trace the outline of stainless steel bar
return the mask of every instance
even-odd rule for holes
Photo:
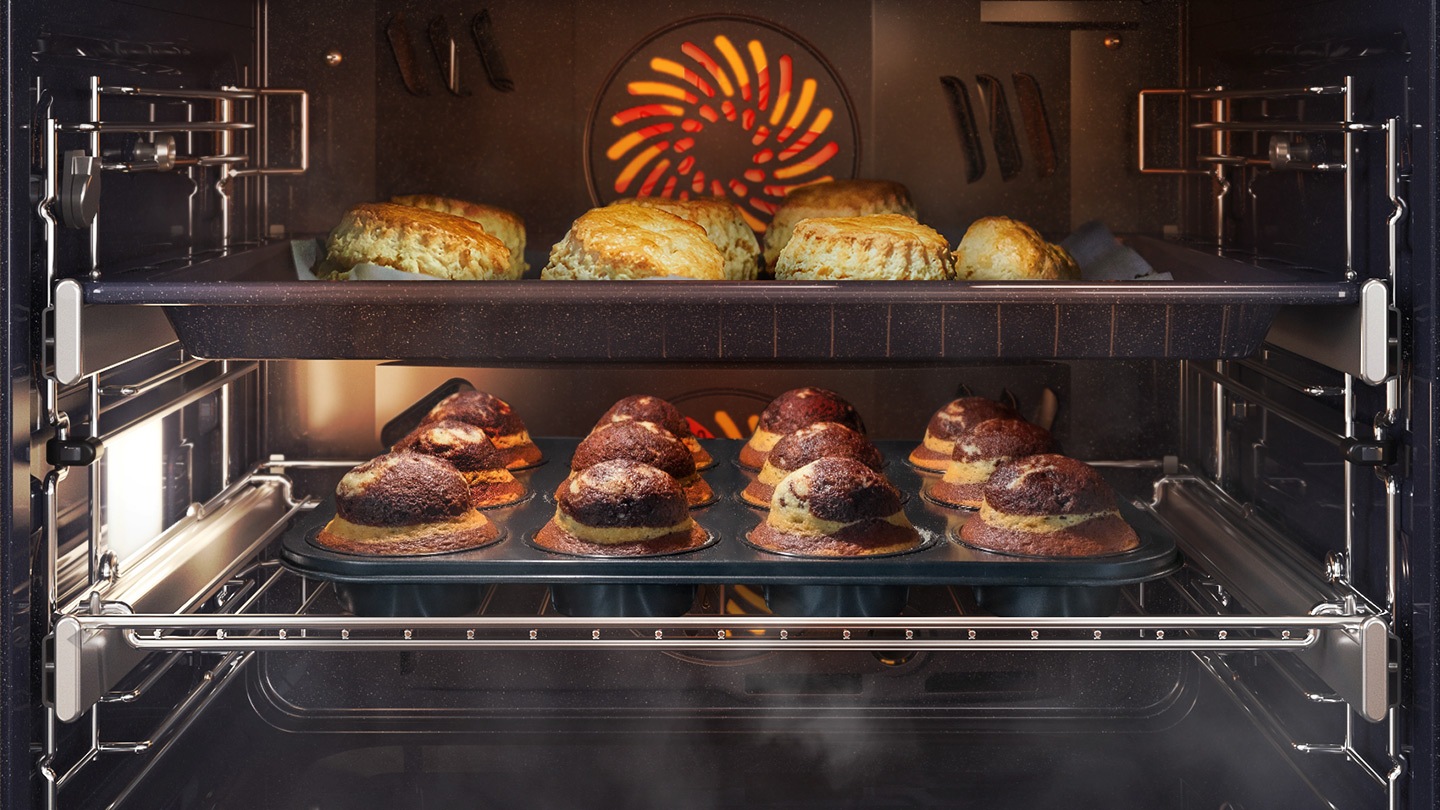
[[[1300,428],[1338,447],[1343,443],[1343,436],[1315,423],[1307,417],[1255,390],[1224,375],[1197,365],[1193,367],[1198,374],[1226,390],[1256,404],[1261,405]],[[1225,362],[1219,360],[1217,364]]]
[[[1260,362],[1248,359],[1230,361],[1239,366],[1283,385],[1297,392],[1314,398],[1335,397],[1344,395],[1344,388],[1340,386],[1328,386],[1304,382],[1294,377],[1269,367]]]
[[[362,460],[317,460],[273,458],[258,465],[265,468],[288,469],[313,469],[350,468],[366,463]]]
[[[57,127],[60,131],[86,133],[96,132],[103,133],[120,133],[147,134],[167,132],[223,132],[255,129],[256,124],[248,122],[226,122],[216,121],[194,122],[118,122],[91,121],[85,122],[58,123]]]
[[[254,360],[245,363],[235,370],[215,378],[172,402],[164,408],[146,416],[145,420],[125,425],[109,434],[102,436],[103,440],[109,442],[145,421],[165,417],[194,403],[224,386],[258,370],[260,364]]]
[[[1339,132],[1343,133],[1370,132],[1382,130],[1384,125],[1350,121],[1328,122],[1294,122],[1211,121],[1190,123],[1190,128],[1202,131],[1251,132]]]
[[[347,650],[378,649],[442,650],[603,649],[700,650],[732,649],[751,650],[797,650],[826,651],[882,649],[929,651],[988,651],[1023,650],[1070,651],[1090,650],[1119,651],[1162,650],[1235,652],[1265,650],[1303,650],[1315,645],[1319,635],[1314,633],[1299,638],[1237,641],[1182,639],[1083,641],[1059,641],[1004,639],[982,640],[908,640],[896,638],[862,638],[847,640],[732,638],[723,639],[573,639],[565,640],[455,639],[420,641],[391,639],[273,638],[242,636],[221,638],[167,637],[161,640],[141,638],[132,631],[127,633],[127,642],[139,649],[179,649],[188,651]]]
[[[1355,280],[1358,276],[1355,266],[1355,173],[1352,167],[1356,164],[1353,133],[1347,130],[1342,137],[1342,146],[1346,168],[1343,186],[1345,213],[1345,267],[1347,280]],[[1354,107],[1353,76],[1346,75],[1343,81],[1344,92],[1343,109],[1343,116],[1346,121],[1354,120]]]
[[[226,164],[242,164],[249,160],[249,155],[226,155],[224,156],[181,156],[173,159],[173,166],[179,168],[197,166],[210,166]],[[104,163],[101,168],[105,171],[114,171],[124,173],[134,173],[158,171],[158,167],[152,163],[120,163]]]
[[[230,177],[253,176],[278,176],[303,174],[308,171],[310,159],[309,152],[309,111],[308,94],[305,90],[268,88],[260,91],[263,96],[290,95],[298,95],[299,111],[299,156],[298,165],[291,167],[276,167],[262,166],[236,170],[230,173]]]
[[[152,732],[149,740],[100,744],[95,745],[97,751],[103,753],[117,752],[124,753],[137,753],[149,750],[169,739],[180,720],[188,715],[203,697],[218,686],[235,666],[242,653],[235,652],[224,656],[216,665],[201,676],[202,680],[189,695],[172,709],[161,721]]]
[[[659,619],[641,619],[620,617],[514,616],[458,617],[362,617],[331,615],[257,614],[248,616],[111,614],[75,616],[85,629],[211,629],[232,626],[246,629],[381,630],[554,629],[604,629],[637,630],[705,628],[784,630],[811,629],[850,630],[1039,630],[1050,629],[1080,631],[1218,629],[1315,630],[1352,628],[1362,617],[1335,614],[1275,616],[1224,615],[1193,616],[1169,615],[1088,617],[999,617],[995,616],[878,618],[868,617],[682,616]]]
[[[201,715],[231,679],[231,675],[241,669],[251,658],[251,654],[243,654],[230,669],[225,671],[199,702],[194,705],[193,710],[176,724],[173,733],[150,751],[149,761],[117,795],[115,799],[106,806],[107,810],[116,810],[126,804],[136,787],[146,781],[149,775],[160,759],[177,740],[181,738],[195,720]]]
[[[182,362],[174,367],[136,383],[127,385],[105,385],[100,387],[99,393],[106,397],[130,397],[145,394],[207,365],[215,361],[199,359],[190,359]],[[119,403],[111,403],[101,411],[113,409]]]
[[[102,94],[150,98],[168,98],[190,100],[225,99],[241,100],[258,98],[261,90],[250,88],[227,87],[219,90],[142,88],[126,86],[108,85],[98,88]]]
[[[129,703],[137,700],[156,683],[177,663],[185,657],[183,652],[175,652],[165,658],[158,664],[134,687],[123,692],[113,692],[99,698],[101,703]]]
[[[98,278],[99,250],[99,214],[98,209],[88,225],[88,241],[90,268],[89,275],[92,279]],[[89,114],[92,121],[103,121],[100,109],[100,85],[98,76],[92,74],[89,78],[90,99],[89,106]],[[89,142],[90,155],[97,159],[101,157],[100,131],[90,133]],[[152,108],[150,120],[154,118]]]
[[[1312,96],[1343,95],[1347,89],[1342,85],[1320,85],[1315,86],[1262,89],[1227,90],[1223,89],[1196,89],[1183,91],[1191,98],[1197,100],[1232,99],[1273,99]]]

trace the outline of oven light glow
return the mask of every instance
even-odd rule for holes
[[[135,426],[115,438],[105,455],[104,488],[105,530],[109,547],[121,561],[140,550],[164,530],[165,475],[164,464],[164,421],[155,420],[149,423]]]

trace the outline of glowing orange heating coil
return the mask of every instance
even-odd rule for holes
[[[615,194],[688,198],[691,193],[727,196],[744,206],[742,212],[753,229],[765,231],[765,222],[790,188],[834,179],[823,170],[842,148],[826,135],[836,115],[830,107],[816,104],[818,85],[815,79],[795,76],[795,61],[787,53],[772,62],[760,40],[750,39],[742,50],[724,34],[714,37],[708,48],[689,40],[680,45],[678,58],[652,57],[647,64],[652,75],[626,84],[625,90],[638,104],[610,117],[615,136],[604,156],[620,168],[613,185]],[[712,126],[739,126],[756,149],[748,166],[733,177],[706,173],[705,128]]]

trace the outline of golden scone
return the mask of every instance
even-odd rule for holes
[[[859,216],[887,213],[901,214],[914,218],[916,211],[907,188],[899,183],[879,180],[838,180],[795,188],[788,193],[777,210],[765,235],[764,253],[767,266],[773,269],[784,246],[788,243],[795,225],[806,218]]]
[[[866,216],[805,219],[798,223],[774,267],[776,280],[943,280],[953,278],[954,272],[948,242],[941,234],[907,216],[896,214],[879,214]]]
[[[1078,265],[1064,248],[1048,242],[1027,224],[1004,217],[987,217],[976,221],[969,228],[955,252],[956,273],[961,280],[1078,280],[1080,276]]]
[[[372,263],[405,272],[455,280],[498,280],[510,278],[510,252],[499,239],[485,232],[481,226],[464,218],[419,208],[388,203],[360,204],[348,210],[327,240],[327,257],[320,272],[344,273],[361,263]]]
[[[525,260],[526,231],[523,219],[512,212],[502,208],[434,195],[403,195],[392,197],[391,202],[396,204],[422,208],[458,216],[479,224],[486,232],[502,241],[510,252],[511,279],[519,279],[529,267]]]
[[[703,280],[725,280],[724,258],[700,225],[665,211],[635,204],[619,204],[589,211],[574,222],[566,236],[552,248],[549,262],[540,275],[545,280],[635,280],[671,276]]]
[[[725,278],[732,280],[755,280],[759,272],[760,247],[754,232],[746,222],[735,204],[724,198],[712,197],[678,200],[659,197],[645,197],[621,200],[615,204],[631,204],[660,209],[684,218],[701,226],[710,240],[720,251],[724,259]]]

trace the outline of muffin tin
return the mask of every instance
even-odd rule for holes
[[[311,579],[330,581],[355,612],[372,615],[432,615],[468,612],[456,597],[458,587],[472,587],[477,595],[491,583],[543,583],[552,586],[557,608],[574,615],[671,616],[688,610],[695,585],[737,582],[765,587],[777,615],[895,615],[904,604],[904,589],[914,585],[972,585],[980,607],[1000,615],[1101,615],[1113,612],[1121,587],[1170,575],[1181,566],[1174,539],[1146,510],[1122,501],[1121,512],[1142,540],[1139,548],[1122,554],[1092,558],[1029,558],[987,553],[958,543],[958,529],[971,513],[943,508],[918,495],[935,478],[900,462],[885,467],[890,480],[908,496],[904,509],[926,543],[915,552],[872,558],[807,558],[769,553],[745,543],[743,537],[765,517],[765,512],[743,504],[735,497],[752,475],[732,463],[743,442],[734,439],[703,442],[720,463],[704,474],[719,497],[714,505],[693,510],[695,520],[719,539],[711,545],[688,553],[652,557],[608,558],[570,556],[537,549],[528,541],[555,512],[551,500],[535,496],[520,504],[485,512],[508,532],[505,540],[483,548],[421,557],[356,556],[326,549],[315,544],[312,536],[334,516],[334,497],[296,520],[282,539],[281,561]],[[517,475],[535,492],[552,492],[568,473],[568,461],[579,439],[537,439],[548,463]],[[907,442],[877,442],[888,460],[903,459],[914,444]]]

